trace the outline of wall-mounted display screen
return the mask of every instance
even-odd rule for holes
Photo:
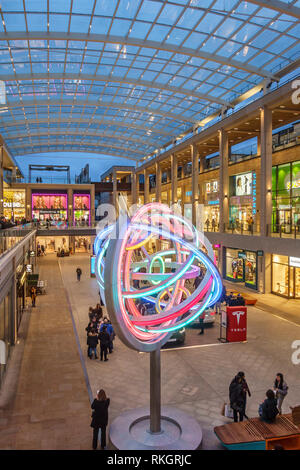
[[[252,172],[244,174],[239,175],[235,175],[234,178],[235,195],[238,196],[251,195],[252,193]]]
[[[32,193],[32,218],[43,222],[48,220],[51,224],[57,221],[63,221],[67,220],[67,194],[59,194],[39,193]]]
[[[67,208],[67,195],[65,194],[33,194],[32,197],[32,209],[35,210],[62,210],[62,209],[66,210]]]
[[[75,225],[89,225],[90,223],[90,194],[73,194],[73,221]]]

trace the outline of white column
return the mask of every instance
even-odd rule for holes
[[[148,173],[146,169],[144,169],[144,204],[150,203],[149,202],[149,177]]]
[[[177,155],[172,153],[171,158],[171,192],[172,190],[171,204],[173,204],[177,203],[178,178],[178,171],[177,173],[178,167],[178,162]]]
[[[135,172],[132,173],[131,182],[131,190],[132,200],[132,204],[136,204],[137,203],[136,196],[136,189],[137,183],[136,185],[137,180],[137,176]]]
[[[196,145],[191,145],[191,149],[192,171],[192,221],[193,225],[196,225],[197,208],[199,199],[199,186],[198,182],[199,172],[199,158],[197,149]]]
[[[118,215],[117,198],[117,180],[116,171],[114,167],[113,172],[113,178],[112,176],[113,182],[113,204],[116,212],[116,216]]]
[[[219,132],[219,146],[220,162],[219,183],[220,205],[220,231],[221,233],[225,231],[225,225],[228,224],[229,216],[229,189],[228,166],[229,151],[228,140],[228,136],[227,132],[222,128]]]
[[[267,236],[268,230],[271,226],[272,210],[272,111],[265,106],[260,109],[261,125],[261,155],[260,192],[261,190],[260,197],[260,232],[261,236]]]
[[[158,162],[157,161],[155,165],[156,169],[156,202],[161,202],[161,168]]]

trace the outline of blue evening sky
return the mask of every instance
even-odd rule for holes
[[[132,160],[121,158],[98,154],[84,153],[59,152],[55,153],[51,153],[31,154],[13,157],[24,175],[27,178],[29,169],[29,164],[54,165],[70,165],[71,181],[74,183],[75,175],[79,175],[81,169],[88,163],[90,167],[90,176],[92,181],[100,181],[100,175],[114,165],[123,165],[127,166],[131,165],[135,166],[136,162]],[[43,171],[39,173],[36,172],[32,174],[32,182],[38,176],[42,177],[46,183],[48,177],[66,177],[65,173],[48,172]]]

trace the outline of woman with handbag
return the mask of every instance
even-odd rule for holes
[[[106,429],[108,422],[108,408],[110,403],[110,399],[106,397],[105,391],[102,389],[97,392],[97,396],[94,400],[91,406],[93,410],[92,417],[91,427],[93,427],[93,442],[92,444],[93,450],[96,450],[97,448],[99,429],[101,429],[101,449],[104,450],[106,446]]]
[[[280,415],[281,413],[282,415],[282,404],[284,399],[287,394],[288,390],[288,386],[284,380],[283,375],[282,373],[277,373],[274,384],[274,391],[277,401],[277,407]]]

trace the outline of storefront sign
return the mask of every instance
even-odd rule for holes
[[[208,205],[218,205],[220,203],[219,199],[215,200],[208,201]]]
[[[263,256],[264,254],[265,253],[261,250],[258,250],[257,252],[257,256]]]
[[[34,257],[35,255],[35,251],[30,251],[30,257]]]
[[[239,306],[234,307],[226,307],[227,317],[227,323],[226,338],[228,342],[235,342],[246,341],[247,337],[247,307]]]
[[[291,266],[300,268],[300,258],[294,257],[290,257],[290,260],[289,265]]]
[[[253,180],[252,184],[253,198],[252,213],[254,217],[256,213],[256,174],[257,173],[253,172]]]
[[[26,272],[32,273],[32,266],[33,265],[30,264],[26,265]]]
[[[242,252],[238,252],[238,258],[246,259],[246,253]]]

